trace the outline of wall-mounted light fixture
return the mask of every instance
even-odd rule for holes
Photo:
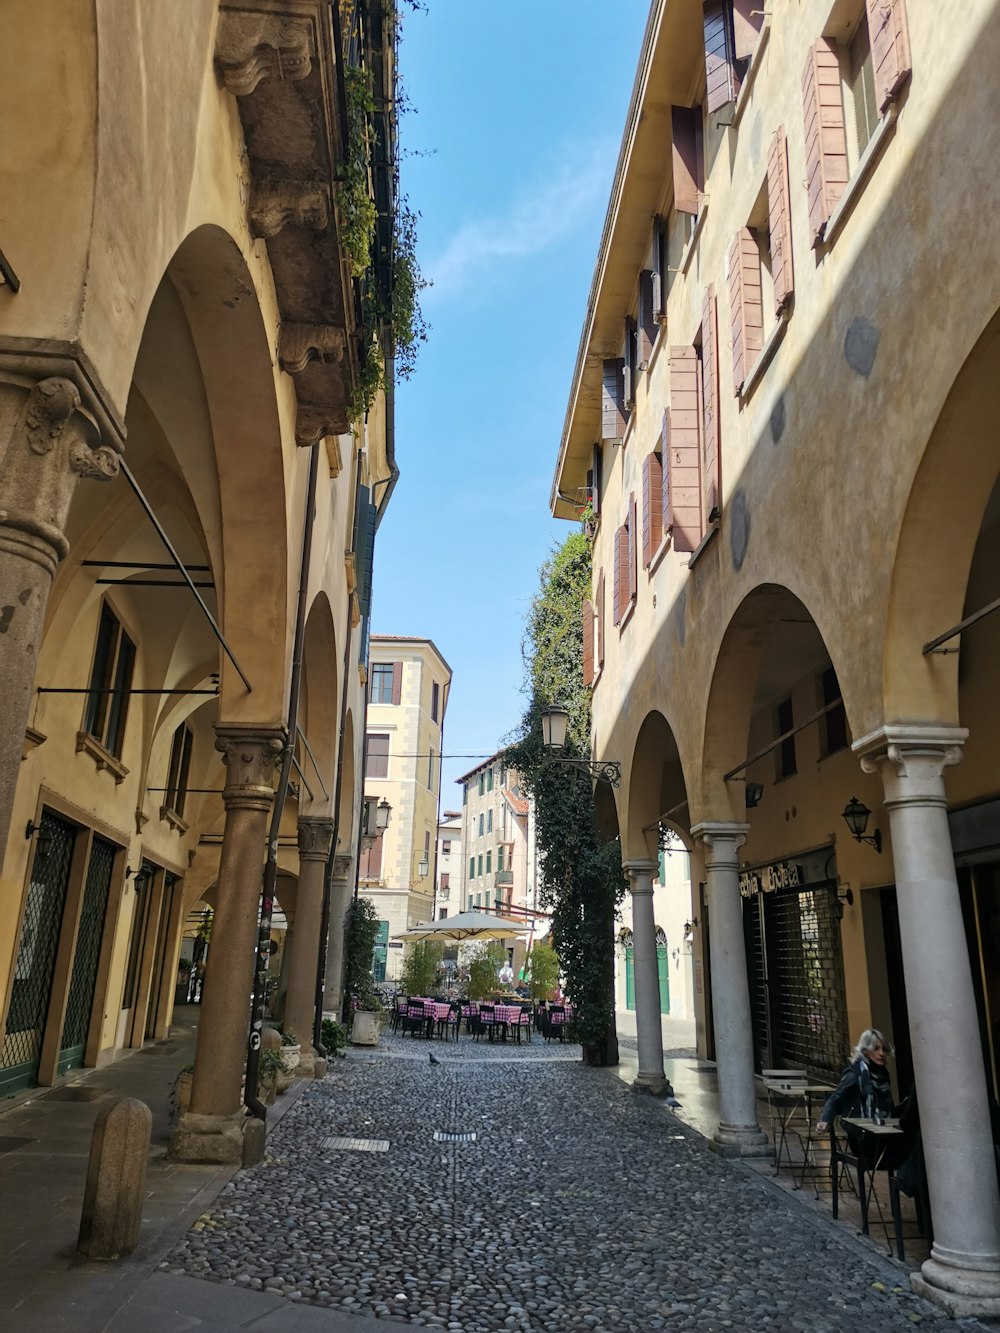
[[[384,796],[377,804],[374,796],[364,797],[362,820],[362,835],[372,841],[385,831],[390,820],[392,807]]]
[[[551,705],[541,712],[543,746],[549,758],[553,761],[571,766],[599,781],[605,781],[614,787],[619,787],[621,776],[621,763],[615,760],[597,761],[584,760],[563,756],[569,720],[569,712],[560,705]]]
[[[764,784],[748,781],[747,780],[745,788],[745,808],[750,809],[754,808],[760,803],[764,790]]]
[[[866,843],[873,846],[879,854],[882,849],[882,842],[880,830],[876,828],[871,836],[866,836],[866,832],[871,810],[853,795],[841,814],[856,841]]]
[[[699,920],[696,916],[685,922],[683,927],[684,937],[684,942],[689,943],[693,942],[694,930],[699,924]]]
[[[52,842],[51,834],[42,831],[42,826],[29,819],[26,824],[25,831],[25,838],[30,840],[35,834],[39,834],[36,841],[36,856],[42,858],[48,855]]]
[[[429,870],[429,863],[427,857],[422,857],[418,864],[418,873],[421,878],[426,877]]]

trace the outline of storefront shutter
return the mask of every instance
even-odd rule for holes
[[[836,46],[832,39],[820,37],[810,50],[803,75],[804,120],[810,229],[814,248],[820,243],[827,220],[844,190],[848,177],[845,128],[840,69]]]
[[[583,661],[583,683],[587,686],[592,685],[594,676],[594,613],[593,604],[588,600],[584,600],[582,609]]]
[[[728,254],[728,280],[730,301],[734,391],[737,396],[763,345],[761,280],[759,251],[755,237],[749,229],[744,227],[737,232],[731,243]],[[706,451],[710,447],[706,439]]]
[[[866,0],[866,7],[877,103],[880,114],[884,113],[912,71],[904,0]]]
[[[792,298],[794,286],[791,235],[790,200],[788,174],[786,137],[783,127],[779,127],[772,138],[768,161],[768,199],[771,270],[776,316],[780,314]]]
[[[710,285],[705,292],[702,323],[702,384],[704,427],[704,454],[703,473],[706,525],[717,520],[721,510],[721,462],[720,451],[718,350],[716,301],[714,287]]]
[[[642,561],[644,569],[648,568],[662,539],[662,500],[663,492],[661,459],[657,453],[651,452],[643,459],[642,482],[642,503],[643,519],[642,542]]]
[[[670,349],[670,392],[668,465],[669,477],[669,521],[673,546],[677,552],[692,552],[702,539],[701,444],[702,436],[700,366],[696,349],[690,346],[675,346]]]

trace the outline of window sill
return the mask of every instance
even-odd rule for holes
[[[739,390],[740,407],[744,405],[772,359],[785,335],[789,317],[789,311],[786,307],[771,330]]]
[[[662,562],[666,554],[671,548],[672,543],[670,534],[666,533],[654,554],[648,567],[648,576],[651,577]]]
[[[651,375],[655,364],[659,356],[661,347],[667,342],[667,320],[664,316],[658,323],[656,336],[648,359],[640,365],[640,369],[647,375]]]
[[[94,761],[98,770],[105,770],[111,773],[116,784],[120,784],[129,775],[129,770],[109,751],[94,737],[84,732],[78,732],[76,743],[76,753],[87,753]]]
[[[689,569],[693,568],[711,542],[716,537],[721,522],[717,521],[710,526],[709,530],[703,537],[689,558],[688,565]]]
[[[619,634],[623,633],[633,616],[635,611],[637,599],[633,597],[625,611],[619,624]]]
[[[686,274],[695,250],[697,246],[708,210],[708,195],[703,195],[692,233],[686,244],[680,259],[678,270],[681,274]]]
[[[750,63],[736,100],[731,126],[734,128],[738,126],[749,100],[749,92],[754,82],[763,52],[768,43],[771,25],[771,19],[770,15],[765,15],[754,50],[750,59]]]
[[[189,825],[176,811],[169,807],[165,806],[161,806],[159,812],[160,819],[167,823],[171,828],[182,836],[189,831]]]
[[[879,122],[845,187],[844,191],[826,223],[821,241],[824,246],[830,245],[843,226],[859,194],[895,128],[899,108],[897,103],[892,103]]]

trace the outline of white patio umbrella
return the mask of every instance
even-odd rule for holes
[[[435,940],[443,942],[494,939],[504,939],[528,934],[532,928],[528,922],[504,919],[481,911],[464,911],[436,921],[416,925],[392,938],[404,941]]]

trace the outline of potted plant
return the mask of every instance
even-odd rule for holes
[[[281,1032],[281,1054],[285,1071],[290,1074],[296,1069],[300,1062],[301,1054],[301,1046],[298,1036],[292,1029],[282,1027]]]
[[[352,902],[347,914],[347,936],[345,950],[345,989],[351,1024],[350,1041],[357,1045],[377,1045],[385,1011],[376,989],[372,971],[374,949],[379,927],[378,914],[372,902],[364,898],[358,898]]]
[[[348,1042],[347,1032],[343,1026],[335,1019],[325,1016],[322,1020],[321,1030],[322,1042],[327,1051],[328,1055],[341,1055]]]
[[[281,1050],[266,1048],[260,1051],[258,1070],[258,1095],[265,1105],[273,1104],[277,1092],[279,1079],[285,1071]]]

